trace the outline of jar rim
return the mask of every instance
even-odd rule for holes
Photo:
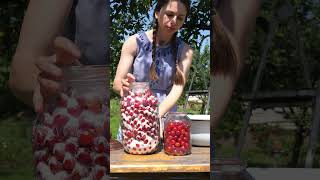
[[[69,66],[64,68],[72,70],[77,70],[81,69],[81,70],[85,69],[96,68],[94,69],[103,68],[107,68],[110,66],[108,65],[77,65],[73,66]]]
[[[180,112],[176,111],[174,112],[168,112],[168,114],[179,114],[177,115],[182,114],[187,114],[187,112]]]
[[[131,83],[129,87],[130,88],[131,88],[135,86],[149,86],[149,82],[137,82],[135,81]]]

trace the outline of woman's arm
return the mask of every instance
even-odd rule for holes
[[[130,82],[128,81],[134,81],[133,76],[126,77],[131,70],[134,58],[136,56],[137,44],[136,40],[137,36],[138,35],[132,35],[134,36],[130,36],[123,45],[122,48],[121,52],[121,56],[118,64],[116,73],[115,78],[113,84],[113,90],[118,93],[122,96],[123,86],[128,86]]]
[[[57,0],[31,0],[29,3],[23,22],[17,47],[11,63],[9,85],[15,95],[21,100],[32,107],[32,101],[33,91],[39,71],[35,65],[35,60],[41,56],[50,56],[53,52],[53,41],[56,36],[60,34],[63,28],[66,18],[69,13],[73,0],[55,1]]]
[[[162,102],[159,106],[159,116],[162,117],[163,117],[165,113],[169,111],[176,103],[182,94],[189,72],[190,67],[192,62],[192,59],[193,51],[190,46],[186,45],[183,51],[183,54],[182,59],[178,64],[183,73],[184,84],[180,85],[176,84],[173,84],[172,88],[168,95],[167,96]]]

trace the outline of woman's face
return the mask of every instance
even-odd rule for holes
[[[178,1],[169,1],[169,3],[168,3],[161,8],[159,12],[156,12],[155,17],[156,15],[156,19],[158,19],[159,30],[163,32],[164,33],[173,34],[179,30],[182,26],[185,20],[187,14],[187,10],[185,6],[182,2]]]

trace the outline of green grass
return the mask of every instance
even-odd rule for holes
[[[31,134],[31,130],[32,120],[28,119],[21,119],[14,117],[9,118],[0,120],[0,179],[13,180],[29,179],[33,179],[33,168],[32,157]]]
[[[110,100],[110,128],[112,135],[113,138],[116,138],[119,125],[120,121],[120,109],[119,104],[120,100],[119,98],[115,98]]]

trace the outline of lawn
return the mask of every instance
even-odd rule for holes
[[[21,118],[14,116],[6,119],[0,119],[0,179],[11,180],[18,180],[25,179],[23,180],[33,179],[32,149],[31,142],[32,119],[28,118]]]

